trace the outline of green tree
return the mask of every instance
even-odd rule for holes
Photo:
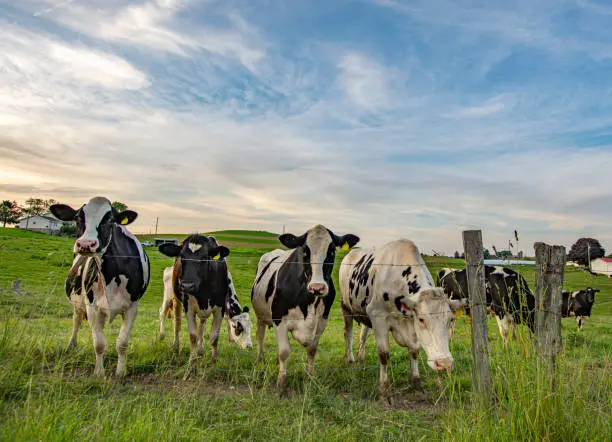
[[[22,208],[18,205],[16,201],[5,200],[0,203],[0,222],[2,222],[4,228],[8,224],[16,224],[23,213]]]
[[[483,255],[484,259],[490,259],[491,257],[490,251],[486,248],[485,248],[483,252]]]
[[[579,238],[571,248],[568,255],[569,260],[573,261],[585,266],[589,264],[589,258],[591,260],[605,256],[605,250],[597,240],[593,238]]]
[[[115,202],[112,202],[111,206],[117,210],[117,212],[121,212],[125,211],[128,207],[125,203],[117,201],[113,201]]]
[[[42,215],[46,213],[51,205],[57,202],[53,199],[47,199],[47,200],[39,198],[30,198],[25,201],[25,206],[23,209],[24,214],[31,216],[38,215]]]
[[[460,257],[460,253],[457,251],[454,252],[454,257],[455,259],[459,259]]]

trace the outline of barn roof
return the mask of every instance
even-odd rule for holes
[[[612,258],[608,258],[602,257],[603,258],[598,258],[595,260],[600,260],[607,263],[612,263]]]

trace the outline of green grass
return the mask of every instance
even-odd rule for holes
[[[600,288],[591,318],[579,334],[573,319],[563,319],[564,352],[559,361],[557,391],[551,392],[537,365],[536,352],[522,326],[519,339],[504,347],[494,320],[489,321],[491,368],[495,401],[491,407],[476,407],[471,392],[471,356],[470,329],[465,318],[459,318],[451,348],[456,364],[451,375],[439,375],[427,368],[423,351],[419,362],[424,388],[415,390],[409,383],[409,359],[406,351],[392,342],[390,377],[396,401],[390,406],[377,400],[378,363],[373,337],[369,339],[365,365],[345,366],[343,324],[337,298],[327,330],[322,337],[316,361],[317,378],[308,381],[304,372],[306,357],[304,349],[294,342],[288,368],[290,397],[279,398],[274,388],[277,372],[274,332],[266,332],[266,363],[255,364],[255,352],[243,351],[228,343],[224,323],[217,364],[210,365],[208,345],[195,377],[182,381],[188,356],[188,338],[183,324],[180,355],[175,358],[170,349],[171,321],[167,321],[167,340],[159,342],[157,313],[162,299],[162,270],[173,261],[149,247],[152,269],[151,284],[142,302],[130,340],[127,378],[91,379],[94,359],[89,326],[82,326],[77,352],[64,350],[70,335],[72,309],[63,291],[64,279],[72,258],[72,240],[0,228],[0,440],[40,440],[93,439],[150,440],[237,439],[310,440],[409,439],[428,440],[612,440],[609,417],[612,409],[611,355],[612,351],[612,279],[593,276],[573,268],[566,268],[566,288],[573,289],[590,285]],[[253,240],[247,247],[232,247],[228,262],[241,302],[250,306],[250,289],[260,255],[271,248]],[[105,365],[109,375],[116,365],[115,343],[120,325],[119,318],[106,327],[108,343]],[[462,261],[446,258],[426,258],[432,274],[446,266],[462,267]],[[517,266],[533,288],[535,266]],[[18,294],[9,290],[12,279],[23,279],[23,292]],[[222,235],[239,235],[242,240],[258,236],[255,231],[226,232]]]

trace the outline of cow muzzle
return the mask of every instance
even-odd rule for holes
[[[90,255],[96,253],[99,245],[99,243],[97,240],[81,239],[77,239],[75,243],[75,252],[79,254],[86,255]]]
[[[327,284],[323,283],[310,283],[307,288],[308,292],[316,296],[326,296],[328,292],[328,288]]]
[[[429,364],[431,368],[435,370],[436,371],[451,371],[453,368],[454,362],[452,358],[446,358],[444,359],[437,359],[433,361]]]
[[[182,292],[187,293],[191,293],[195,292],[196,285],[195,282],[191,281],[180,281],[179,286]]]

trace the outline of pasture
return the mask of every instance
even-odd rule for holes
[[[494,319],[489,319],[490,359],[495,399],[490,407],[474,406],[471,390],[471,355],[470,328],[466,317],[458,318],[451,350],[456,363],[452,374],[437,374],[427,367],[423,351],[419,359],[422,385],[414,388],[409,381],[409,354],[391,340],[390,378],[394,399],[392,404],[377,400],[378,360],[373,336],[369,338],[365,364],[345,365],[343,325],[338,292],[327,328],[321,339],[316,359],[316,377],[310,381],[305,374],[306,351],[293,341],[288,371],[289,396],[280,398],[275,389],[277,367],[274,332],[268,331],[265,343],[266,361],[255,364],[256,350],[244,351],[228,342],[225,321],[222,327],[217,364],[209,364],[209,344],[194,376],[183,381],[189,352],[188,338],[184,322],[178,358],[171,351],[171,321],[167,321],[166,341],[158,340],[159,310],[162,298],[162,270],[173,262],[153,248],[146,248],[151,261],[151,283],[142,300],[129,345],[126,377],[118,380],[112,376],[117,356],[115,345],[121,319],[107,325],[106,380],[92,379],[94,361],[89,324],[84,325],[79,334],[79,350],[67,350],[72,321],[72,308],[64,292],[64,280],[72,259],[72,240],[9,229],[0,230],[0,440],[229,440],[233,439],[272,440],[395,440],[612,440],[612,279],[594,276],[574,268],[566,268],[564,288],[577,289],[590,285],[599,289],[591,318],[578,334],[574,318],[562,319],[564,354],[559,358],[557,390],[549,392],[545,378],[538,372],[535,349],[524,326],[519,326],[519,337],[504,347]],[[214,233],[220,243],[231,247],[228,263],[242,305],[250,305],[250,291],[260,254],[281,245],[266,232],[228,231]],[[442,267],[464,267],[463,261],[446,258],[425,258],[432,275]],[[535,266],[516,266],[534,290]],[[11,291],[11,280],[22,279],[22,293]],[[345,252],[338,252],[334,274],[336,289],[339,264]]]

